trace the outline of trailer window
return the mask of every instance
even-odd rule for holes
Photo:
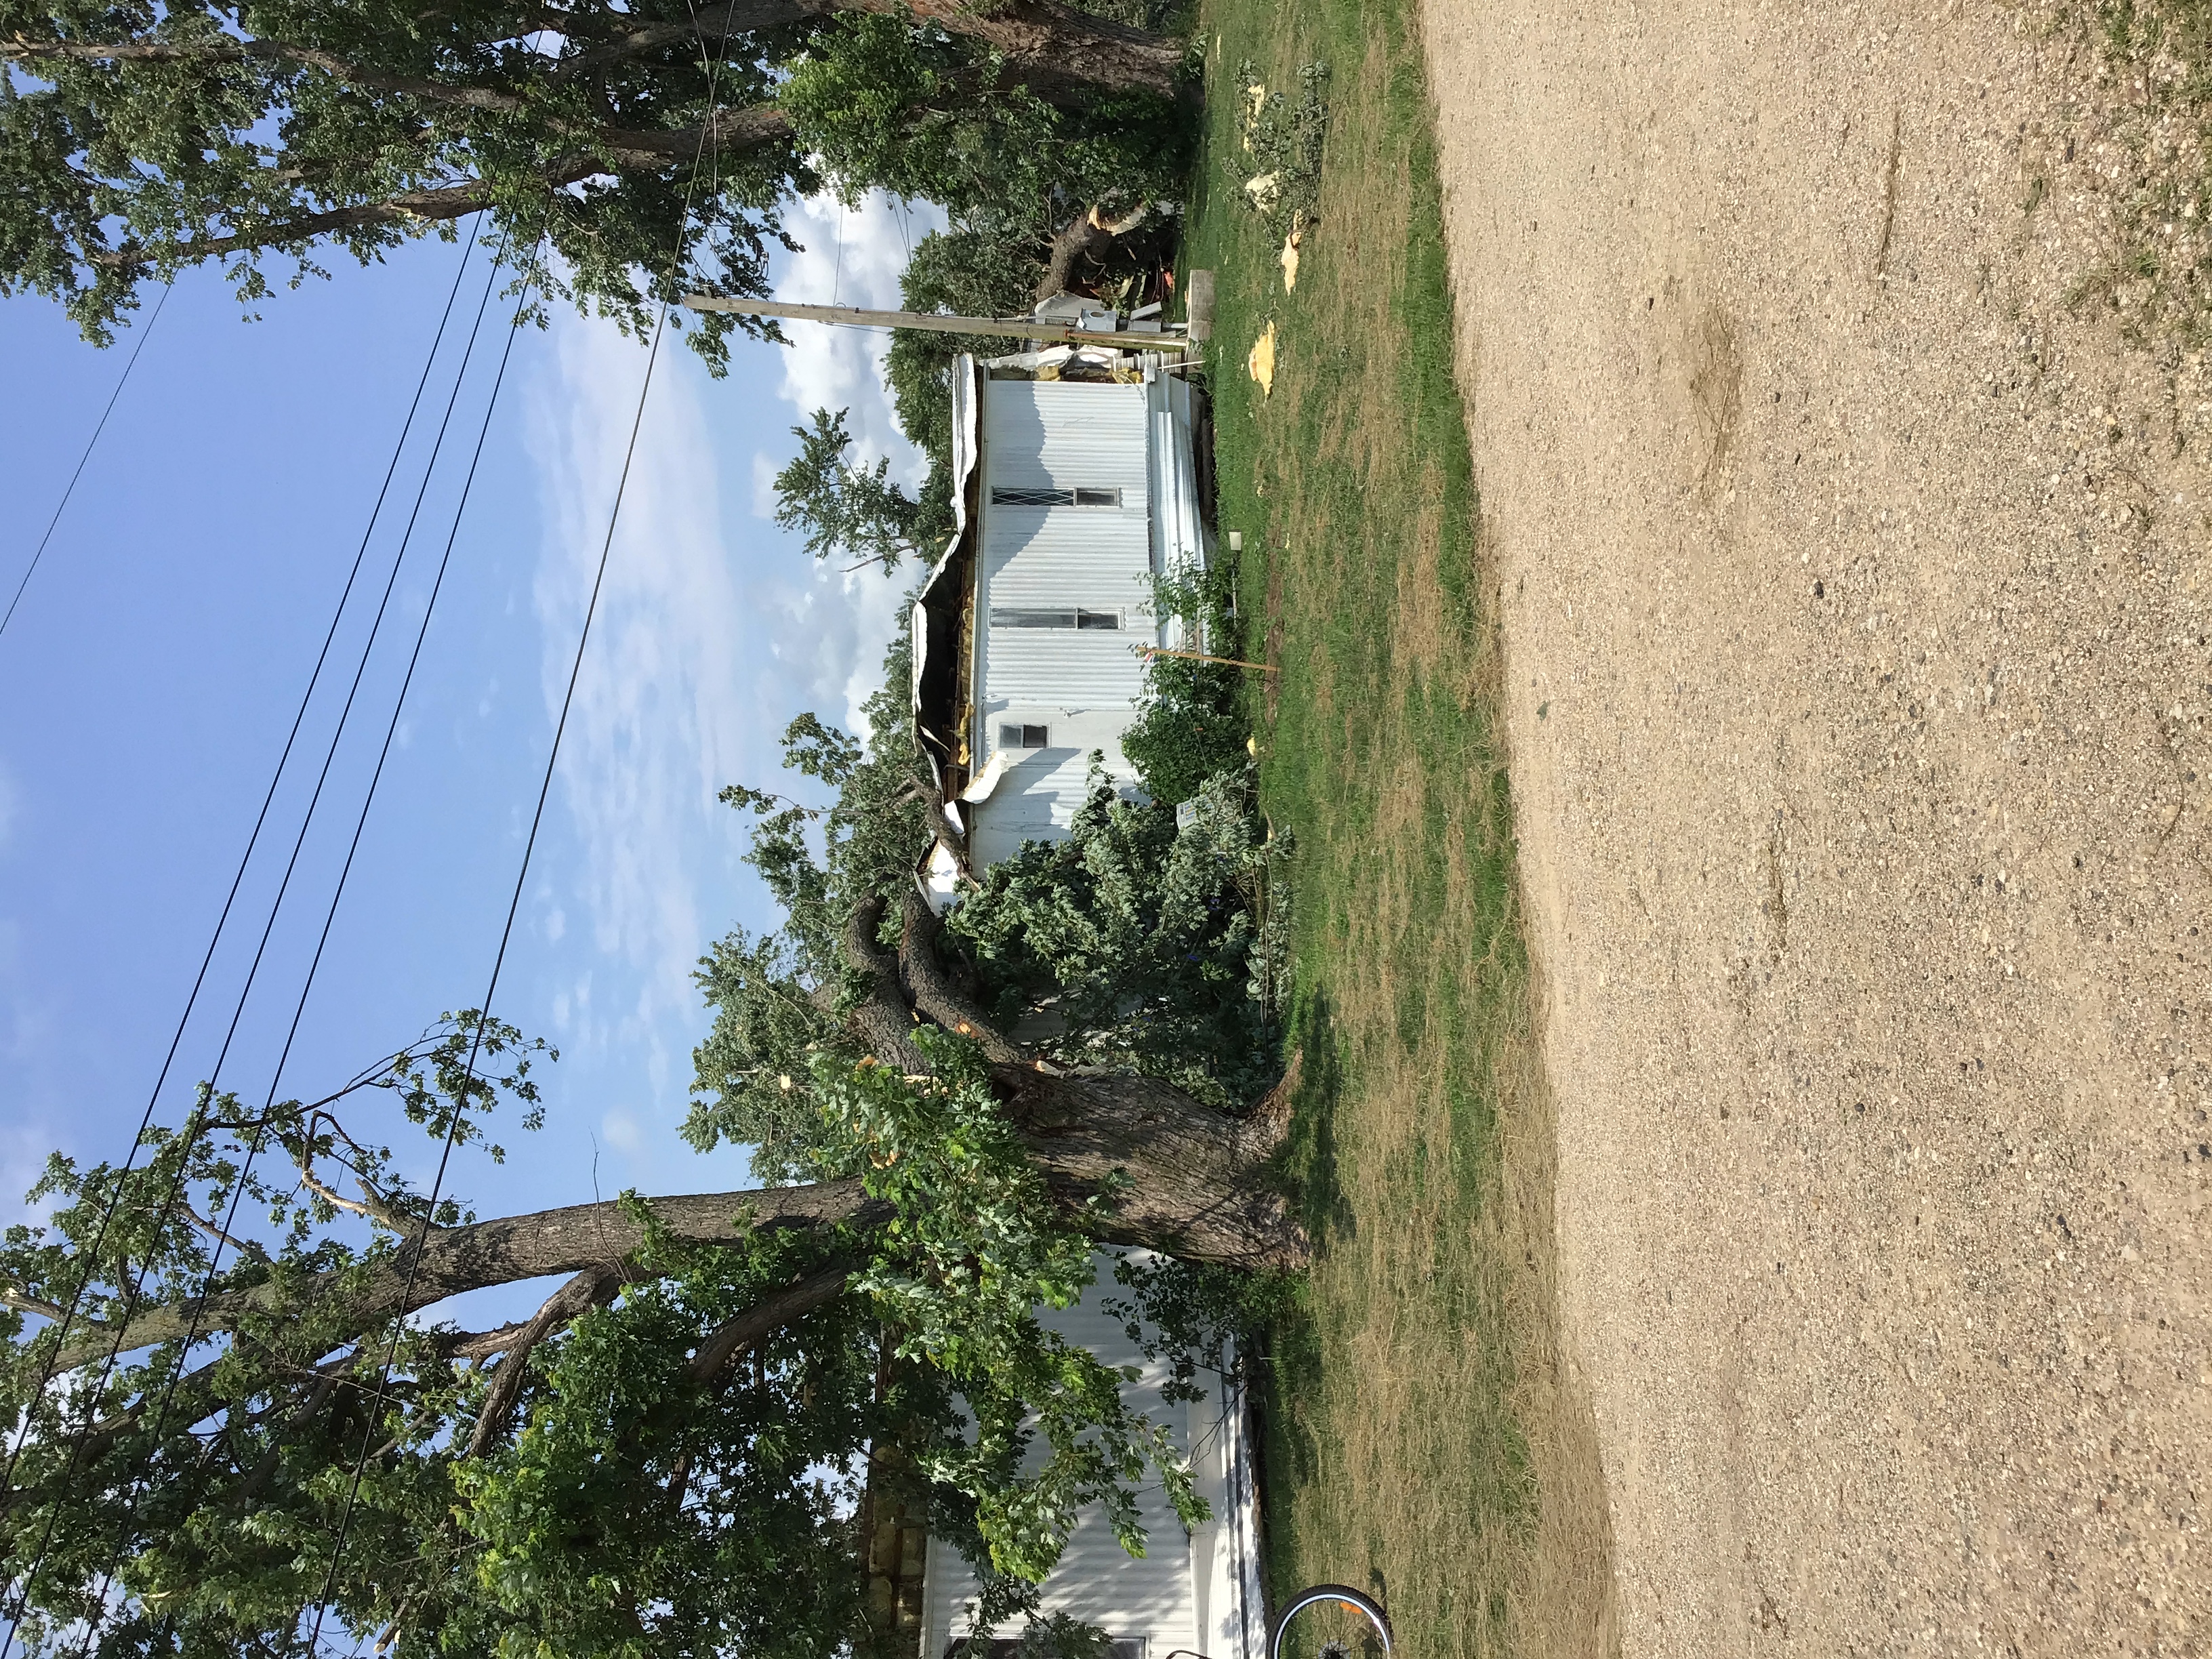
[[[993,628],[1016,629],[1066,629],[1116,631],[1123,627],[1123,614],[1121,611],[1073,607],[994,607],[988,613]]]
[[[1004,723],[999,727],[999,743],[1001,749],[1041,749],[1048,747],[1048,729],[1046,726]]]
[[[1080,487],[1071,489],[994,486],[990,494],[993,506],[1069,507],[1118,508],[1121,504],[1121,489],[1118,487]]]

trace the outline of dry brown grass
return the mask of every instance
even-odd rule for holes
[[[1229,202],[1235,155],[1218,127],[1194,255],[1222,277],[1218,400],[1224,524],[1250,537],[1244,588],[1279,672],[1265,696],[1263,782],[1271,816],[1300,839],[1297,1173],[1321,1249],[1304,1328],[1281,1334],[1272,1395],[1267,1495],[1274,1590],[1323,1579],[1360,1583],[1382,1592],[1408,1656],[1587,1655],[1614,1650],[1606,1510],[1589,1413],[1561,1348],[1553,1264],[1553,1127],[1534,1032],[1498,726],[1493,623],[1486,606],[1462,411],[1450,379],[1451,339],[1425,97],[1408,12],[1340,1],[1266,7],[1217,0],[1206,21],[1224,36],[1212,64],[1251,60],[1278,86],[1310,58],[1332,64],[1332,118],[1319,202],[1294,295],[1284,295],[1272,247]],[[1273,397],[1263,401],[1240,373],[1245,349],[1271,319],[1282,342]],[[1212,104],[1225,112],[1234,92],[1216,78]]]

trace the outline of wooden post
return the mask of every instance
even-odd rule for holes
[[[850,326],[895,328],[1060,343],[1100,345],[1124,350],[1183,353],[1191,348],[1182,334],[1088,331],[1066,325],[1025,319],[975,318],[689,295],[681,302],[690,309],[817,321]]]
[[[1152,647],[1138,647],[1139,653],[1148,656],[1165,656],[1188,659],[1230,665],[1242,666],[1269,673],[1278,672],[1279,669],[1273,665],[1213,655],[1201,652]]]

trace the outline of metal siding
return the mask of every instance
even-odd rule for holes
[[[1147,1554],[1133,1559],[1120,1548],[1098,1508],[1082,1512],[1060,1561],[1041,1588],[1043,1613],[1065,1612],[1121,1638],[1145,1638],[1150,1659],[1164,1659],[1171,1650],[1200,1648],[1190,1540],[1156,1481],[1138,1494],[1138,1511],[1147,1538]],[[1149,1360],[1099,1304],[1101,1296],[1118,1293],[1112,1273],[1116,1251],[1097,1254],[1097,1281],[1073,1310],[1038,1309],[1039,1322],[1111,1366],[1133,1365],[1140,1375],[1123,1389],[1124,1401],[1167,1429],[1178,1448],[1188,1449],[1191,1408],[1166,1403],[1160,1392],[1171,1373],[1165,1360]],[[933,1538],[929,1546],[921,1659],[943,1659],[948,1642],[968,1632],[967,1606],[975,1591],[975,1582],[956,1552]],[[1033,1444],[1028,1463],[1033,1468],[1042,1462],[1043,1449]]]
[[[1062,756],[1028,758],[978,810],[973,854],[979,866],[1014,852],[1024,840],[1063,835],[1088,791],[1088,752],[1103,748],[1116,781],[1128,781],[1117,740],[1144,689],[1143,661],[1135,649],[1158,638],[1152,601],[1147,387],[1140,386],[990,380],[982,385],[983,482],[976,585],[974,705],[979,728],[972,745],[979,768],[997,752],[999,723],[1017,720],[1048,725]],[[988,614],[994,606],[1118,608],[1125,623],[1120,630],[992,629]],[[999,484],[1026,488],[1118,487],[1123,493],[1119,508],[993,507],[988,491]]]
[[[1130,709],[1143,690],[1143,664],[1134,647],[1150,641],[1151,630],[1133,626],[1121,631],[1023,629],[990,629],[985,620],[983,703],[994,708],[1002,703],[1092,708],[1105,706]]]
[[[1157,374],[1146,386],[1150,434],[1151,556],[1154,569],[1163,574],[1185,565],[1205,566],[1207,562],[1207,540],[1200,509],[1191,388],[1178,377]],[[1172,649],[1191,646],[1180,619],[1163,617],[1158,623],[1158,643]]]
[[[1148,436],[1146,388],[1139,385],[994,380],[985,382],[982,416],[985,501],[990,487],[1121,487],[1124,491],[1122,512],[1145,513]]]

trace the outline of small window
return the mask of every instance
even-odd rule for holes
[[[999,744],[1001,749],[1042,749],[1048,746],[1048,729],[1046,726],[1004,723],[999,727]]]
[[[988,613],[993,628],[1072,629],[1120,631],[1123,625],[1122,611],[1080,607],[994,607]]]
[[[1064,489],[993,486],[990,501],[995,506],[1070,507],[1117,508],[1121,505],[1121,489],[1118,487],[1081,487],[1072,489]]]

